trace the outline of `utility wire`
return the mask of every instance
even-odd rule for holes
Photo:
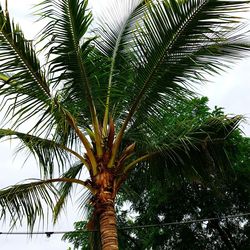
[[[146,228],[155,227],[163,227],[167,226],[176,225],[189,224],[202,222],[207,221],[219,220],[223,220],[231,218],[235,218],[239,217],[250,216],[250,213],[244,213],[242,214],[231,215],[220,217],[214,217],[201,219],[191,220],[182,221],[176,222],[172,222],[157,224],[140,225],[134,226],[129,227],[131,226],[126,227],[118,228],[118,230],[120,229],[124,230],[129,229]]]
[[[176,222],[172,222],[155,224],[136,225],[132,226],[119,227],[116,229],[121,230],[138,229],[143,228],[162,227],[170,226],[175,225],[179,225],[197,223],[206,221],[221,220],[226,220],[224,219],[243,217],[250,216],[250,212],[248,213],[244,213],[219,217],[203,218],[204,219],[189,220]],[[49,237],[53,234],[57,234],[74,233],[83,233],[92,232],[96,232],[99,230],[89,230],[81,229],[83,230],[71,231],[58,231],[30,232],[0,232],[0,235],[40,235],[44,234],[48,237]]]

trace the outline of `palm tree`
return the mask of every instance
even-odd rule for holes
[[[118,191],[133,168],[153,163],[160,158],[180,162],[182,154],[188,155],[189,149],[222,139],[238,124],[239,118],[216,117],[190,126],[183,126],[175,123],[169,131],[169,110],[174,109],[177,103],[186,101],[193,93],[188,86],[206,79],[204,73],[212,74],[217,73],[231,62],[242,57],[249,50],[241,19],[236,13],[248,9],[250,1],[212,0],[189,0],[185,1],[169,0],[131,0],[115,1],[104,9],[101,17],[93,17],[86,0],[45,0],[37,6],[37,13],[46,23],[39,36],[39,43],[44,56],[41,65],[31,41],[26,40],[19,26],[11,22],[8,11],[0,9],[0,78],[2,83],[0,93],[3,98],[1,105],[6,123],[0,128],[0,137],[11,137],[21,140],[20,150],[25,148],[39,160],[43,179],[3,189],[0,194],[1,214],[3,218],[9,211],[13,224],[26,218],[31,230],[37,218],[43,217],[44,202],[54,210],[55,221],[72,189],[73,184],[79,184],[91,193],[91,203],[94,208],[94,216],[99,218],[99,223],[103,249],[118,249],[114,203]],[[83,169],[87,169],[90,177],[84,181],[80,174]],[[55,169],[59,169],[60,176],[55,178]],[[60,183],[58,193],[53,183]],[[156,171],[162,171],[159,166]]]

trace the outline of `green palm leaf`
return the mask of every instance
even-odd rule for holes
[[[27,225],[32,232],[34,225],[38,220],[44,220],[45,215],[44,210],[46,205],[48,209],[46,216],[49,216],[48,212],[54,210],[54,208],[58,209],[58,204],[62,201],[60,198],[61,195],[56,188],[53,183],[76,183],[88,188],[88,183],[85,182],[78,179],[73,178],[73,175],[76,176],[77,174],[65,174],[65,176],[61,178],[54,179],[40,180],[29,180],[29,183],[21,184],[17,184],[13,186],[8,187],[4,189],[0,190],[0,218],[5,218],[9,213],[10,216],[12,227],[18,222],[22,223],[23,220],[26,219]],[[78,167],[78,172],[79,174],[79,166],[83,167],[81,163]],[[54,217],[57,218],[58,214]]]
[[[133,141],[137,141],[138,148],[137,152],[141,155],[136,157],[135,161],[130,163],[124,168],[125,172],[130,170],[136,166],[139,167],[145,167],[148,163],[142,161],[140,164],[140,160],[148,160],[150,167],[158,169],[159,173],[165,171],[165,167],[173,175],[180,175],[185,177],[192,176],[207,178],[211,172],[215,171],[213,164],[214,160],[216,163],[218,173],[223,174],[226,166],[229,162],[224,151],[224,148],[227,137],[238,127],[242,117],[238,116],[230,118],[223,116],[221,117],[208,118],[201,122],[202,121],[197,122],[197,119],[185,120],[174,125],[171,125],[171,122],[161,124],[168,124],[168,126],[161,129],[157,126],[151,129],[150,133],[143,133],[143,129],[139,129],[142,133],[141,135],[137,133],[134,138],[130,134],[129,139],[133,138]],[[204,167],[204,161],[208,165]],[[159,122],[155,120],[155,124]]]
[[[54,211],[54,221],[56,222],[58,218],[58,217],[61,212],[63,208],[66,204],[67,200],[70,196],[73,186],[73,183],[67,182],[62,182],[59,187],[59,198],[55,206]],[[72,178],[74,179],[81,174],[83,168],[83,164],[81,163],[76,163],[65,172],[62,176],[62,178]]]
[[[64,171],[65,167],[71,164],[72,158],[74,155],[77,159],[82,161],[82,165],[85,161],[81,155],[81,152],[77,152],[67,147],[63,144],[61,144],[55,140],[51,140],[20,132],[8,129],[0,129],[0,138],[9,137],[13,139],[18,139],[23,143],[18,147],[18,151],[23,150],[27,150],[37,158],[43,170],[42,173],[45,177],[53,175],[55,166],[59,169],[59,172]]]
[[[93,31],[93,32],[97,37],[95,44],[102,54],[110,59],[110,69],[108,69],[109,73],[107,81],[106,92],[104,96],[106,98],[106,102],[103,126],[104,130],[107,126],[109,113],[110,110],[114,115],[122,110],[122,107],[118,109],[118,100],[122,103],[123,94],[122,90],[116,91],[116,85],[128,80],[129,71],[132,70],[128,62],[132,58],[128,57],[126,48],[131,40],[136,20],[142,15],[145,8],[145,1],[140,1],[127,0],[122,2],[118,1],[112,2],[109,7],[102,11],[101,15],[98,19],[96,26]]]
[[[62,0],[58,1],[48,0],[44,0],[40,5],[43,10],[42,18],[48,18],[49,22],[42,31],[41,41],[50,40],[45,46],[48,50],[49,48],[48,57],[53,56],[53,58],[48,63],[49,70],[52,76],[51,80],[56,88],[59,83],[63,85],[63,89],[60,93],[63,100],[67,100],[71,107],[74,101],[77,107],[82,106],[82,112],[85,117],[91,117],[92,124],[96,135],[96,148],[99,157],[102,153],[101,142],[101,136],[99,132],[99,124],[91,87],[91,73],[93,70],[93,63],[89,61],[88,56],[92,50],[90,44],[93,39],[84,37],[91,22],[92,18],[91,12],[88,11],[87,7],[88,1],[70,0]],[[92,73],[92,79],[96,79]],[[75,111],[70,114],[74,115]],[[83,101],[85,98],[87,102]]]
[[[113,86],[113,91],[119,92],[119,89],[127,99],[123,103],[123,112],[119,117],[122,125],[113,148],[113,154],[108,166],[114,165],[114,158],[121,143],[121,139],[128,125],[130,126],[139,116],[139,118],[159,112],[167,100],[179,99],[183,96],[188,96],[192,94],[188,86],[205,78],[200,74],[205,72],[211,74],[218,73],[220,69],[225,68],[225,61],[230,62],[240,58],[249,51],[249,45],[242,29],[241,18],[237,17],[237,12],[246,10],[249,6],[249,1],[233,1],[207,0],[201,1],[193,0],[180,2],[175,0],[169,1],[149,1],[143,16],[139,16],[133,30],[133,38],[126,48],[127,52],[126,55],[130,56],[132,64],[131,66],[134,72],[128,81],[121,82],[119,85]],[[225,60],[218,61],[220,57]]]
[[[61,141],[72,143],[74,136],[70,127],[65,118],[65,110],[59,102],[59,96],[52,97],[50,91],[50,87],[46,77],[45,71],[43,70],[37,57],[31,41],[26,40],[18,25],[12,24],[11,25],[9,16],[0,9],[0,43],[1,47],[0,56],[1,61],[0,66],[0,81],[4,83],[0,85],[0,95],[2,96],[0,108],[5,114],[4,118],[6,123],[11,119],[13,126],[17,127],[25,122],[33,120],[35,116],[39,120],[34,124],[33,129],[35,131],[39,131],[40,136],[45,130],[48,137],[54,130],[56,128],[58,138],[61,137]]]
[[[148,109],[157,111],[157,107],[166,96],[175,98],[179,91],[172,91],[178,89],[181,91],[185,90],[188,84],[196,82],[204,78],[200,78],[201,72],[205,72],[213,74],[224,68],[227,61],[232,62],[236,59],[241,58],[243,54],[249,51],[249,44],[240,23],[240,19],[235,12],[244,11],[249,8],[249,1],[230,1],[210,0],[199,1],[195,0],[185,1],[180,1],[173,0],[169,1],[153,1],[148,4],[148,8],[142,19],[138,21],[137,28],[135,32],[134,39],[133,53],[136,58],[133,62],[136,72],[134,82],[133,89],[129,89],[131,98],[135,102],[128,108],[130,112],[125,124],[129,121],[135,112],[139,107],[146,113]],[[149,102],[155,109],[150,109]],[[147,105],[143,105],[146,101]]]
[[[44,219],[45,214],[45,205],[49,210],[53,209],[55,200],[58,194],[55,188],[50,181],[36,180],[26,184],[18,184],[14,186],[9,187],[0,191],[0,213],[1,218],[6,218],[7,214],[10,214],[12,226],[15,226],[17,222],[21,222],[25,219],[27,220],[27,224],[30,228],[32,230],[36,221],[39,219]]]
[[[49,86],[45,79],[45,72],[41,68],[40,63],[36,55],[31,41],[26,40],[19,26],[11,23],[8,14],[5,15],[0,6],[0,44],[1,48],[0,55],[0,71],[2,76],[6,76],[1,78],[4,82],[0,89],[0,94],[3,95],[6,102],[14,100],[15,104],[10,106],[7,113],[14,112],[18,110],[15,115],[19,114],[18,120],[26,118],[30,116],[27,112],[31,110],[34,116],[45,107],[48,105],[51,96]],[[2,103],[2,107],[7,104],[3,101]]]
[[[83,39],[84,36],[91,22],[92,18],[91,14],[87,8],[87,1],[60,0],[60,1],[47,0],[38,5],[43,11],[42,18],[48,19],[49,21],[42,31],[41,41],[49,40],[44,47],[49,50],[48,57],[54,57],[48,60],[49,70],[52,77],[51,80],[56,87],[61,82],[63,82],[64,91],[60,93],[63,96],[71,99],[71,101],[82,99],[82,97],[87,97],[89,101],[89,105],[93,106],[89,83],[89,78],[87,70],[85,66],[84,57],[85,59],[90,51],[86,48],[92,39]],[[57,77],[59,73],[61,77]]]

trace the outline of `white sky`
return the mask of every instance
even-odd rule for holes
[[[220,76],[211,78],[211,83],[207,84],[200,89],[200,93],[210,98],[209,103],[211,107],[217,106],[224,107],[226,113],[235,114],[241,114],[250,117],[250,96],[249,98],[250,88],[249,80],[250,78],[250,59],[246,58],[240,62],[235,64],[233,68]],[[13,144],[5,142],[6,143],[0,143],[1,170],[0,183],[0,187],[4,187],[8,185],[13,184],[30,177],[38,177],[38,169],[36,166],[36,162],[30,160],[21,168],[24,157],[20,156],[13,160]],[[35,236],[32,240],[24,236],[8,236],[0,235],[0,248],[4,250],[11,250],[15,249],[24,250],[66,250],[68,245],[60,240],[61,236],[53,235],[49,238],[44,235]],[[39,24],[34,24],[31,15],[28,14],[32,13],[29,7],[39,2],[36,0],[9,0],[9,10],[10,14],[21,26],[28,39],[32,39],[39,29]],[[77,212],[71,207],[67,214],[55,228],[49,227],[47,231],[53,231],[72,230],[74,221],[81,220],[81,217],[77,216]],[[250,126],[245,123],[244,128],[245,133],[250,137]],[[0,231],[6,231],[8,228],[0,223]],[[94,6],[98,6],[101,0],[95,0]],[[1,5],[4,6],[4,0],[0,0]],[[17,229],[20,231],[25,231],[25,227],[24,229]]]

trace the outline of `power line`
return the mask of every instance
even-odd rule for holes
[[[162,223],[158,224],[139,225],[135,226],[127,227],[120,228],[120,229],[124,230],[129,229],[146,228],[155,227],[162,227],[174,225],[178,225],[189,224],[202,222],[207,221],[219,220],[223,220],[231,218],[235,218],[239,217],[250,216],[250,213],[244,213],[242,214],[231,215],[220,217],[214,217],[201,219],[191,220],[175,222]],[[119,228],[117,229],[119,230]]]
[[[118,227],[118,230],[124,230],[135,229],[146,228],[159,227],[163,227],[177,225],[189,224],[202,222],[206,221],[221,220],[226,220],[226,219],[242,217],[250,216],[250,212],[248,213],[244,213],[219,217],[203,218],[204,219],[189,220],[176,222],[172,222],[155,224],[136,225],[132,226]],[[43,235],[43,234],[49,237],[53,234],[57,234],[74,233],[83,233],[92,232],[96,232],[99,230],[89,230],[81,229],[83,230],[71,231],[56,231],[26,232],[0,232],[0,235]]]

